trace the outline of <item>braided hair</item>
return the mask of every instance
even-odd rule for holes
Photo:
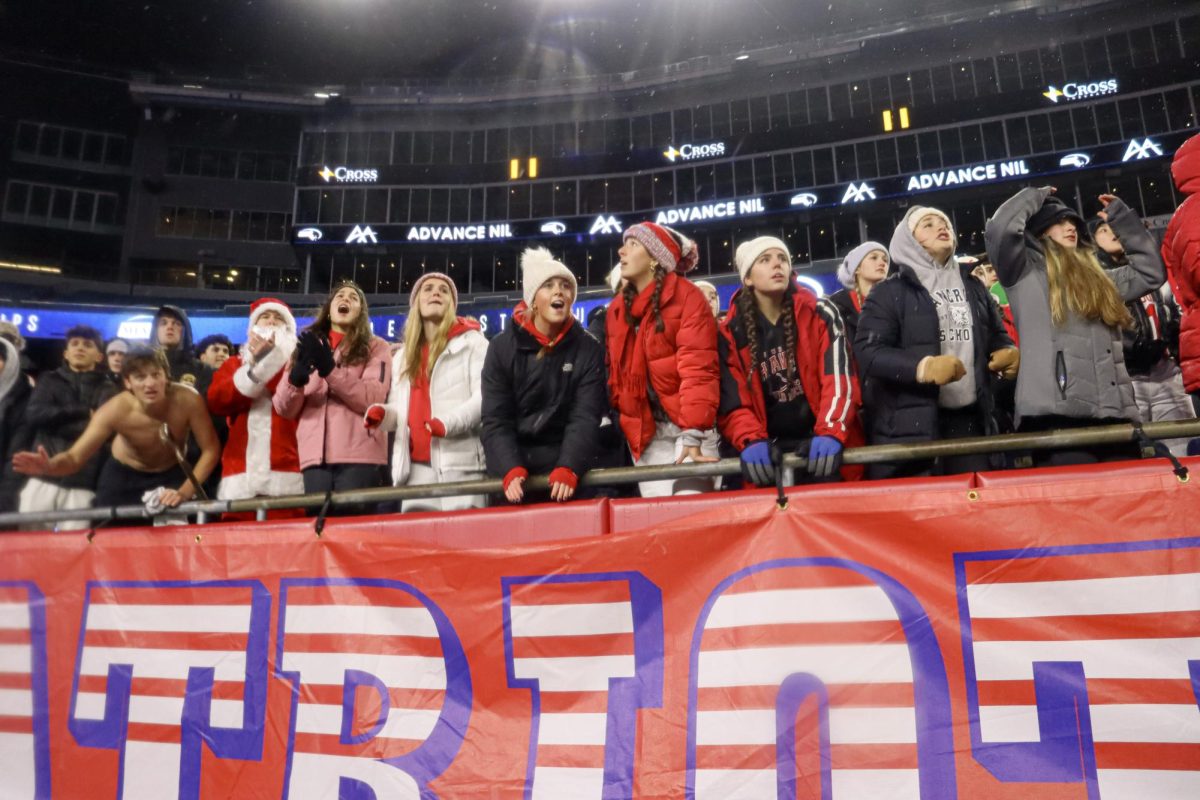
[[[759,339],[757,316],[759,312],[754,289],[747,286],[737,296],[737,319],[747,340],[750,353],[751,367],[747,374],[747,385],[750,386],[752,381],[759,375],[763,355]],[[795,380],[798,374],[796,355],[798,343],[798,335],[795,318],[792,292],[788,291],[784,294],[781,316],[783,321],[786,351],[786,359],[789,383]]]
[[[666,329],[660,310],[660,300],[665,278],[665,272],[661,266],[656,263],[653,266],[653,271],[655,286],[651,296],[650,305],[650,310],[655,319],[655,331],[661,333]],[[627,281],[622,289],[622,294],[628,319],[633,320],[633,304],[638,294],[637,290],[634,286],[632,281]]]

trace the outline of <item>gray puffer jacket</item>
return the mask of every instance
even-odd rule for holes
[[[1004,203],[986,224],[986,249],[1006,290],[1023,350],[1015,400],[1017,422],[1023,417],[1056,415],[1079,418],[1140,420],[1131,382],[1124,363],[1121,330],[1097,320],[1088,320],[1069,312],[1063,325],[1055,325],[1051,316],[1045,254],[1039,239],[1026,229],[1027,220],[1041,208],[1049,192],[1047,188],[1025,188]],[[1126,303],[1158,289],[1165,280],[1165,271],[1153,241],[1139,217],[1120,200],[1114,200],[1107,208],[1110,224],[1125,248],[1130,262],[1108,273]]]

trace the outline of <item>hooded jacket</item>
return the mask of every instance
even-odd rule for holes
[[[170,380],[192,386],[205,397],[208,383],[211,379],[212,370],[196,358],[194,351],[194,342],[192,326],[185,310],[175,305],[163,305],[156,311],[153,321],[151,345],[163,347],[171,371]],[[173,347],[162,346],[158,339],[158,325],[161,318],[168,314],[177,317],[182,323],[183,330],[180,345]]]
[[[41,375],[31,397],[25,413],[25,424],[30,428],[34,447],[43,446],[52,457],[66,451],[84,431],[91,418],[92,412],[117,393],[103,370],[76,372],[64,365],[57,369]],[[99,470],[105,457],[102,451],[92,457],[78,472],[62,477],[42,477],[43,481],[68,489],[94,490]]]
[[[648,399],[651,389],[667,418],[681,429],[703,431],[714,427],[719,401],[720,370],[718,365],[716,324],[709,304],[702,291],[689,281],[672,272],[665,276],[660,297],[660,311],[665,329],[659,333],[652,311],[648,307],[641,320],[630,318],[623,298],[619,296],[609,305],[606,317],[606,340],[609,369],[609,391],[612,404],[619,414],[620,424],[635,459],[639,457],[655,434],[656,425]],[[643,374],[634,374],[633,358],[639,346],[644,357]],[[643,291],[643,297],[654,290],[652,284]]]
[[[1089,419],[1141,420],[1124,360],[1121,330],[1098,320],[1085,319],[1070,311],[1062,326],[1054,324],[1051,315],[1045,254],[1040,240],[1027,227],[1028,219],[1041,208],[1050,190],[1031,187],[1023,189],[1003,204],[987,222],[985,235],[988,254],[1007,293],[1021,341],[1030,345],[1023,351],[1015,398],[1016,424],[1024,417],[1050,415]],[[1125,248],[1129,263],[1108,271],[1123,301],[1128,302],[1160,288],[1165,278],[1163,265],[1140,218],[1118,199],[1107,206],[1108,221]]]
[[[482,375],[488,344],[477,322],[460,317],[450,331],[447,345],[436,361],[429,377],[428,389],[431,416],[445,425],[445,436],[434,436],[430,443],[430,465],[440,479],[444,471],[482,472],[485,466],[484,453],[481,439]],[[413,386],[405,370],[405,348],[401,344],[392,357],[392,383],[380,430],[396,433],[392,454],[392,479],[396,486],[407,484],[411,464],[409,408]]]
[[[792,283],[789,288],[796,327],[796,364],[805,397],[816,418],[812,434],[830,436],[849,446],[863,443],[858,421],[859,390],[840,315],[836,307],[826,299],[818,300],[808,291],[799,289]],[[727,315],[720,325],[718,343],[721,367],[720,401],[718,424],[722,436],[740,451],[751,442],[771,438],[767,425],[767,414],[762,382],[758,377],[747,380],[752,361],[743,318],[738,314],[737,296],[750,289],[743,287],[734,295]]]
[[[896,272],[871,289],[860,315],[854,348],[863,394],[863,416],[870,445],[935,440],[939,435],[940,386],[917,382],[918,366],[923,358],[943,354],[937,306],[910,262],[923,257],[932,267],[932,261],[910,232],[905,221],[899,224],[890,247]],[[994,414],[993,379],[987,369],[990,352],[1014,346],[1004,329],[997,305],[981,282],[970,276],[969,269],[958,267],[971,318],[970,327],[976,402],[984,432],[998,432]]]
[[[6,339],[0,337],[0,347],[3,351],[4,364],[0,371],[0,457],[3,461],[0,465],[0,511],[16,511],[18,507],[18,496],[25,477],[12,470],[12,457],[15,452],[29,449],[31,441],[30,430],[25,424],[24,415],[32,390],[21,369],[19,350]]]
[[[1122,331],[1123,351],[1126,368],[1132,379],[1147,375],[1170,352],[1178,352],[1178,306],[1162,295],[1161,291],[1155,291],[1125,304],[1133,320],[1132,327]],[[1128,259],[1124,255],[1114,256],[1098,248],[1096,254],[1102,268],[1109,271],[1128,264]]]
[[[489,475],[504,478],[515,468],[524,467],[531,475],[566,466],[579,478],[590,468],[599,452],[599,425],[608,408],[604,383],[603,349],[579,324],[570,324],[554,347],[543,353],[543,346],[525,327],[525,306],[522,302],[514,311],[511,323],[489,343],[482,374],[481,436]]]
[[[1200,392],[1200,135],[1194,135],[1182,144],[1173,158],[1171,169],[1174,182],[1180,193],[1188,196],[1176,211],[1167,227],[1161,246],[1161,255],[1166,267],[1174,294],[1182,309],[1183,315],[1180,331],[1179,353],[1185,388],[1191,393]]]

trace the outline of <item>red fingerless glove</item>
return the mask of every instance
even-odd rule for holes
[[[444,423],[440,420],[432,417],[427,424],[432,435],[436,437],[445,437],[446,433],[446,429]]]
[[[570,469],[565,467],[557,467],[549,475],[550,484],[559,483],[568,485],[573,491],[577,488],[578,478],[574,472]]]
[[[385,417],[386,411],[384,407],[377,405],[373,405],[366,410],[364,421],[364,427],[369,428],[374,428],[379,426],[383,421]]]
[[[528,477],[528,471],[526,468],[518,466],[511,469],[506,475],[503,480],[503,485],[504,491],[507,491],[512,481],[518,478],[522,478],[523,479]]]

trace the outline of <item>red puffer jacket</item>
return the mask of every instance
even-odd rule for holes
[[[1167,268],[1170,284],[1183,312],[1180,335],[1180,359],[1185,387],[1188,392],[1200,392],[1200,133],[1188,139],[1175,154],[1172,164],[1172,172],[1175,183],[1181,193],[1190,195],[1177,209],[1168,226],[1161,247],[1161,254]]]
[[[665,330],[659,333],[648,301],[655,287],[651,283],[635,301],[634,308],[640,319],[631,320],[621,296],[609,305],[606,320],[606,348],[609,364],[609,400],[619,413],[620,424],[636,460],[654,435],[655,425],[648,397],[647,379],[667,417],[682,429],[708,430],[714,426],[719,399],[719,377],[716,324],[707,301],[700,289],[674,273],[668,273],[664,279],[659,303]]]
[[[840,313],[829,300],[819,300],[807,290],[792,288],[793,313],[796,321],[796,364],[806,398],[816,420],[812,434],[832,436],[848,447],[860,446],[866,442],[858,414],[861,398],[857,377]],[[751,442],[768,439],[766,405],[760,380],[746,380],[752,362],[748,341],[738,314],[736,294],[720,327],[721,395],[718,423],[722,436],[740,451]],[[849,480],[861,477],[862,468],[847,467],[843,472]]]

